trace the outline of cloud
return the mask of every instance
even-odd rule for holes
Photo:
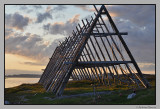
[[[150,63],[154,64],[155,62],[155,6],[151,5],[114,5],[112,6],[108,6],[107,9],[108,9],[110,14],[116,15],[117,16],[112,16],[113,19],[120,32],[128,32],[128,36],[122,36],[127,44],[133,56],[137,62]],[[143,69],[147,69],[151,68],[153,71],[154,65],[150,66],[150,67],[146,65],[145,66]],[[84,5],[80,6],[83,10],[87,10],[87,6],[82,6]],[[124,49],[123,52],[125,55],[126,57],[125,51]],[[105,23],[106,22],[109,20],[105,19]],[[111,26],[110,29],[111,31]]]
[[[37,9],[41,9],[42,7],[42,5],[30,5],[34,8]]]
[[[120,32],[128,32],[129,35],[127,36],[123,36],[131,52],[135,58],[137,62],[144,62],[155,63],[155,20],[154,7],[152,6],[142,5],[130,6],[123,6],[119,5],[121,6],[110,6],[107,8],[112,8],[112,10],[111,12],[117,15],[116,17],[113,17],[113,19]],[[51,24],[49,23],[43,26],[44,30],[48,31],[51,34],[63,34],[65,33],[70,34],[77,24],[74,23],[80,21],[78,20],[79,16],[77,15],[70,19],[65,23],[57,23]],[[147,14],[148,15],[147,11],[148,12],[150,13],[151,17],[146,18]],[[136,13],[134,16],[130,17],[133,13]],[[74,26],[66,26],[68,25],[72,25],[72,22]],[[86,8],[86,6],[82,6],[80,7]],[[129,11],[124,9],[128,9],[131,11]],[[136,12],[138,11],[139,13],[138,15]],[[144,23],[139,23],[139,22],[143,22]],[[118,14],[118,10],[120,11]],[[115,10],[117,11],[113,11],[113,10]],[[129,8],[134,8],[132,9]],[[121,14],[122,12],[122,16]]]
[[[42,66],[46,65],[47,64],[36,62],[25,62],[21,64],[33,65]]]
[[[40,23],[44,21],[44,20],[51,19],[52,19],[52,15],[51,12],[52,10],[50,6],[49,6],[45,9],[47,10],[43,13],[38,13],[36,23]]]
[[[48,57],[52,57],[51,56],[56,48],[60,43],[60,42],[64,41],[64,38],[58,38],[60,39],[56,39],[52,42],[51,43],[48,47],[45,48],[44,56]]]
[[[53,8],[51,10],[52,14],[54,14],[54,19],[59,19],[60,18],[65,19],[65,14],[64,16],[63,10],[64,12],[66,8],[67,10],[67,6],[63,5],[56,5],[58,6],[53,6]]]
[[[9,69],[5,69],[5,75],[11,75],[15,74],[13,75],[18,74],[42,74],[42,71],[33,71],[21,70]]]
[[[13,35],[13,30],[9,28],[5,28],[5,39],[11,37],[9,36]]]
[[[137,62],[142,63],[155,63],[155,6],[153,5],[111,5],[113,6],[108,6],[107,8],[109,12],[115,14],[116,16],[112,17],[116,25],[120,32],[128,32],[128,35],[126,36],[121,36],[123,37],[133,56]],[[113,31],[109,26],[110,32]],[[125,55],[126,57],[125,51],[124,49],[123,52]],[[106,22],[109,22],[107,21],[109,20],[105,19]]]
[[[28,27],[29,21],[32,20],[28,17],[25,17],[19,14],[20,13],[15,13],[13,14],[5,14],[5,25],[8,27],[14,28],[18,30],[22,30],[23,32],[23,30],[27,25]]]
[[[27,10],[28,8],[28,6],[26,5],[16,5],[20,7],[18,8],[21,10]]]
[[[58,34],[69,35],[71,34],[73,29],[75,29],[75,28],[77,25],[78,24],[80,15],[79,14],[75,15],[73,18],[69,19],[66,23],[61,22],[57,22],[53,24],[47,23],[49,24],[43,25],[43,29],[46,31],[48,31],[48,33],[56,35]]]
[[[62,11],[66,9],[67,7],[64,5],[57,5],[57,6],[53,8],[54,13],[55,12],[58,11]]]
[[[40,36],[33,34],[29,34],[29,33],[25,35],[19,34],[14,34],[14,37],[11,37],[5,40],[5,52],[8,53],[16,54],[29,57],[32,58],[39,59],[43,57],[42,53],[40,52],[45,51],[42,49],[46,47],[47,46],[42,44],[38,44],[41,43],[42,39]]]
[[[109,11],[109,12],[114,13],[118,16],[114,17],[113,18],[113,19],[120,32],[128,32],[128,36],[123,36],[123,37],[129,48],[136,61],[139,63],[153,63],[150,65],[144,65],[143,69],[153,69],[155,61],[155,21],[154,6],[144,5],[134,5],[136,6],[128,5],[120,5],[116,6],[112,6],[108,7]],[[59,43],[59,41],[61,41],[64,39],[57,39],[50,43],[46,43],[39,35],[33,34],[28,33],[24,35],[20,33],[14,33],[13,29],[9,28],[5,28],[5,37],[7,37],[5,40],[5,49],[6,53],[11,53],[20,55],[32,58],[37,60],[48,62],[48,59],[52,54]],[[78,14],[69,19],[66,23],[60,22],[56,22],[52,24],[50,23],[43,25],[43,29],[49,33],[49,34],[58,35],[56,34],[70,35],[77,25],[78,22],[79,24],[79,19],[80,15]],[[6,14],[6,26],[12,27],[17,29],[22,30],[29,24],[29,21],[25,20],[29,17],[25,17],[17,13],[13,14]],[[37,15],[37,23],[43,22],[43,21],[48,19],[52,19],[52,14],[51,16],[52,11],[64,9],[63,7],[59,9],[57,5],[57,9],[49,7],[47,7],[45,12],[43,13],[39,13],[39,20]],[[36,65],[37,63],[26,62],[25,64]],[[80,6],[81,9],[87,10],[87,6]],[[14,18],[17,18],[18,15],[19,20]]]
[[[140,26],[130,20],[126,20],[114,19],[117,26],[120,32],[128,32],[128,35],[123,37],[129,48],[132,54],[138,62],[144,62],[155,63],[155,23],[150,23],[147,25],[142,25]]]
[[[139,66],[142,70],[147,71],[154,71],[155,69],[155,64],[151,63],[138,63]]]
[[[133,22],[140,26],[142,26],[146,25],[150,23],[154,23],[155,17],[155,6],[153,5],[114,5],[109,7],[108,8],[109,12],[115,13],[119,16],[118,17],[125,19],[128,19]]]
[[[37,16],[37,18],[36,23],[40,23],[49,18],[50,19],[52,19],[52,15],[48,12],[44,12],[46,13],[39,13]]]
[[[42,9],[42,5],[15,5],[19,7],[19,9],[23,11],[24,12],[29,13]]]
[[[73,17],[74,18],[69,19],[69,22],[72,23],[80,21],[79,20],[80,14],[78,14]]]
[[[47,6],[46,11],[47,12],[48,12],[52,11],[52,7],[51,6]]]
[[[94,8],[90,8],[89,5],[73,5],[76,7],[81,9],[85,11],[94,12],[95,12],[95,9]]]
[[[45,42],[41,37],[41,36],[35,34],[27,33],[24,35],[20,33],[18,34],[15,33],[13,36],[14,37],[10,37],[6,39],[5,40],[5,53],[15,54],[31,58],[32,59],[43,62],[43,63],[48,62],[48,61],[47,57],[48,59],[52,54],[54,50],[57,46],[60,43],[58,42],[64,40],[62,39],[57,39],[50,43],[50,44]],[[24,63],[27,64],[37,64],[35,63]]]

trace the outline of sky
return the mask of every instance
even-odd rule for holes
[[[54,51],[55,47],[59,45],[59,41],[63,41],[67,37],[72,34],[73,29],[74,30],[78,23],[81,24],[81,19],[89,19],[93,16],[95,11],[93,5],[5,5],[5,75],[22,74],[42,74],[42,69],[44,69],[49,61],[49,59]],[[128,36],[124,36],[124,39],[128,46],[131,52],[143,73],[150,73],[155,74],[155,6],[153,5],[108,5],[106,6],[114,21],[119,30],[123,32],[128,32]]]

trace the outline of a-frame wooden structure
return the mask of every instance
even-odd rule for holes
[[[140,87],[140,84],[146,88],[151,87],[147,81],[144,77],[135,60],[121,35],[127,35],[127,33],[119,32],[109,13],[104,5],[102,5],[99,10],[94,6],[97,13],[95,13],[95,18],[91,17],[91,19],[89,22],[86,18],[86,22],[82,21],[83,26],[80,26],[80,24],[76,27],[76,31],[73,31],[72,36],[70,36],[56,48],[46,68],[39,81],[44,86],[47,91],[52,91],[58,96],[62,94],[67,83],[70,77],[74,80],[81,80],[85,79],[90,80],[96,80],[106,85],[106,86],[110,86],[113,82],[132,83]]]

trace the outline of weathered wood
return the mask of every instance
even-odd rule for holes
[[[90,44],[86,43],[88,47],[92,57],[93,57],[93,61],[97,61],[96,60],[89,45]],[[97,75],[98,79],[100,83],[102,82],[101,79],[101,77],[99,77],[98,73],[95,67],[92,68],[94,68],[93,71],[94,69],[93,73],[94,71]],[[89,20],[86,20],[88,25],[90,26],[89,22],[87,21]],[[95,51],[95,48],[93,44],[92,42],[92,44],[94,48]],[[100,69],[98,67],[98,71],[100,71]],[[86,49],[85,47],[86,51],[89,51]],[[90,60],[92,61],[91,57]],[[92,18],[92,20],[93,20],[93,19]],[[84,22],[83,21],[83,23],[84,23]],[[91,40],[91,39],[90,38],[90,40]],[[89,55],[89,52],[88,53]],[[101,73],[102,72],[100,72],[100,73]]]
[[[122,43],[124,47],[130,58],[133,62],[133,64],[135,67],[138,73],[142,79],[145,85],[146,88],[147,86],[147,88],[151,86],[147,80],[143,77],[143,75],[136,62],[129,49],[121,35],[117,35],[119,36],[119,39]],[[104,8],[106,15],[107,15],[109,20],[113,27],[115,31],[115,32],[119,33],[119,31],[116,26],[111,17],[106,9],[107,8]],[[102,5],[103,7],[105,6],[103,5]]]
[[[90,62],[80,62],[76,63],[72,62],[65,62],[65,64],[76,64],[78,66],[84,66],[82,65],[86,66],[87,66],[87,65],[92,67],[93,66],[100,66],[98,67],[105,66],[111,66],[115,65],[122,64],[132,63],[132,61],[92,61]]]
[[[126,32],[122,32],[120,33],[89,33],[91,34],[87,33],[84,33],[81,35],[86,36],[87,35],[97,37],[104,37],[112,35],[128,35],[128,33]],[[100,26],[99,28],[101,28]],[[97,32],[97,30],[95,31]],[[98,27],[97,26],[97,28],[98,28]]]
[[[74,45],[76,45],[78,43],[74,43],[76,41],[71,41],[73,42],[71,43],[70,43],[68,48],[67,49],[71,48],[71,46],[73,50],[74,50],[72,46],[76,47]],[[67,50],[66,50],[67,51],[66,54],[67,56],[69,52],[72,52]],[[49,88],[51,87],[54,82],[53,80]],[[72,39],[76,40],[78,38],[76,37]],[[73,45],[72,43],[73,43],[75,44]]]
[[[110,37],[113,42],[115,46],[115,47],[120,54],[120,55],[122,58],[122,60],[124,60],[123,56],[117,46],[111,35],[110,36]],[[104,22],[102,18],[101,17],[100,15],[100,17],[102,21],[104,24],[104,25],[108,32],[110,31],[108,30],[107,27]],[[130,71],[130,69],[128,69],[131,74],[132,74]],[[123,71],[122,73],[124,74]],[[128,68],[128,67],[127,66],[127,68]],[[122,70],[121,69],[121,71],[122,71]],[[134,78],[134,77],[133,76],[133,78]]]
[[[62,80],[62,84],[60,84],[61,82],[59,82],[58,86],[59,86],[59,88],[57,88],[57,92],[56,95],[59,95],[59,91],[61,91],[62,90],[61,87],[64,88],[64,85],[67,83],[65,81],[68,81],[69,78],[70,76],[68,76],[68,73],[67,74],[65,74],[66,76],[64,76],[64,80]],[[74,61],[76,59],[77,53],[79,51],[79,47],[82,47],[80,46],[85,41],[85,39],[82,39],[81,43],[79,45],[77,45],[76,49],[72,52],[72,55],[73,53],[75,54],[74,58],[71,60]],[[73,67],[74,65],[72,65],[70,69],[73,70]],[[70,71],[68,68],[70,74],[69,75],[72,73]],[[67,71],[68,72],[68,71]],[[66,78],[66,79],[65,78]],[[64,82],[63,82],[64,81]]]
[[[84,68],[85,72],[88,76],[89,79],[92,80],[90,73]],[[85,60],[83,56],[82,57],[83,60],[79,60],[85,62]],[[83,54],[83,51],[82,52]],[[86,59],[86,61],[87,61],[87,60]]]
[[[55,87],[52,87],[55,88],[57,91],[59,86],[59,87],[61,82],[58,82],[57,85],[55,85]],[[76,47],[74,46],[74,49],[72,50],[69,55],[71,54],[74,54],[74,52],[75,50],[74,49],[76,49]],[[77,46],[80,46],[76,43]],[[63,77],[65,74],[63,74]],[[67,70],[69,70],[68,68]],[[62,80],[61,80],[62,81]],[[55,87],[56,87],[56,88]]]
[[[95,79],[97,79],[94,72],[92,68],[91,67],[91,72],[93,76],[94,74],[94,78],[92,78],[92,80]],[[86,58],[87,62],[89,61],[86,56],[87,55],[83,56]],[[88,56],[90,60],[91,62],[92,60],[90,56],[89,54]],[[89,69],[87,67],[87,69],[89,73]],[[86,50],[86,46],[85,49],[83,50]],[[87,53],[89,52],[87,51],[86,51]],[[83,53],[83,52],[82,51],[82,53]]]
[[[73,69],[72,67],[71,70],[67,75],[66,78],[64,78],[63,84],[60,86],[59,91],[55,94],[57,95],[61,95],[68,80]],[[82,47],[81,45],[80,48],[78,49],[80,49],[76,58],[76,60],[77,62],[79,58],[83,49],[84,49],[85,44],[87,43],[88,37],[87,36],[83,38],[84,40],[83,45],[82,43]],[[95,24],[96,24],[98,17],[99,19],[100,13],[100,11],[97,16],[93,22],[91,27],[90,25],[90,27],[87,31],[89,32],[87,33],[91,33],[92,29],[93,30]],[[75,67],[75,65],[71,66],[74,67]],[[103,8],[99,9],[102,10],[102,9]]]
[[[60,42],[59,46],[55,50],[48,63],[39,81],[45,87],[47,91],[51,91],[57,95],[57,96],[62,95],[64,89],[70,77],[74,80],[82,80],[84,79],[89,80],[93,80],[91,81],[97,80],[101,83],[107,86],[111,86],[110,75],[115,82],[118,80],[121,85],[121,82],[126,82],[128,83],[132,81],[139,86],[140,81],[145,87],[149,87],[149,83],[145,79],[142,74],[138,66],[130,52],[127,46],[122,37],[122,35],[126,35],[129,34],[124,32],[120,33],[114,23],[111,17],[103,4],[99,10],[95,7],[97,14],[95,14],[95,18],[91,17],[90,23],[86,18],[86,25],[82,19],[83,26],[81,27],[79,23],[77,27],[76,25],[76,30],[73,30],[72,35],[67,38],[62,42]],[[116,39],[113,37],[117,37],[129,56],[130,60],[126,60],[116,42]],[[103,21],[102,14],[106,15],[110,24],[110,28],[114,32],[110,32],[105,22]],[[133,64],[137,71],[140,77],[132,70],[128,63]],[[120,72],[118,71],[122,71],[121,72],[126,79],[121,79],[121,75],[119,76]],[[126,71],[123,69],[126,68]],[[98,42],[101,41],[102,43]]]
[[[109,53],[104,43],[103,39],[100,37],[101,40],[104,47],[106,51],[111,62],[112,60],[109,54]],[[119,52],[121,54],[121,57],[122,57],[123,61],[126,61],[123,59],[123,56],[122,54],[118,48],[113,38],[111,37],[111,35],[110,36],[115,45],[116,45],[118,51],[119,50]],[[101,16],[100,16],[100,18],[101,19],[103,24],[104,24],[104,26],[106,26]],[[120,69],[125,78],[126,78],[126,75],[124,74],[123,70]],[[103,32],[104,32],[104,29],[102,28],[102,25],[100,25],[100,26]],[[105,57],[103,56],[104,59],[106,61]],[[100,21],[98,20],[98,23],[100,23]],[[107,39],[108,43],[110,42]],[[116,68],[113,66],[114,69]],[[118,66],[121,67],[121,65]],[[93,17],[91,17],[93,19]],[[109,32],[108,29],[107,30]],[[128,77],[127,79],[129,79]],[[96,17],[96,14],[95,14]],[[99,33],[99,30],[98,33]],[[110,47],[111,48],[111,46]],[[112,51],[114,51],[112,50]],[[116,57],[116,56],[114,55]],[[97,29],[98,30],[98,29]],[[109,44],[110,45],[110,44]],[[117,59],[117,58],[116,58]],[[118,60],[117,60],[118,61]],[[116,71],[117,72],[117,71]]]

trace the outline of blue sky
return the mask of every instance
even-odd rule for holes
[[[51,55],[56,47],[59,43],[59,41],[63,41],[65,37],[68,37],[79,23],[81,24],[81,19],[90,19],[91,14],[93,17],[95,11],[92,5],[5,5],[5,45],[6,63],[5,61],[6,67],[6,74],[10,74],[31,73],[37,73],[41,74],[42,73],[41,69],[44,69],[48,62]],[[128,36],[123,36],[128,46],[139,65],[143,72],[148,73],[154,73],[155,71],[154,67],[155,67],[155,5],[111,5],[107,7],[115,23],[120,31],[124,32],[128,32]]]

